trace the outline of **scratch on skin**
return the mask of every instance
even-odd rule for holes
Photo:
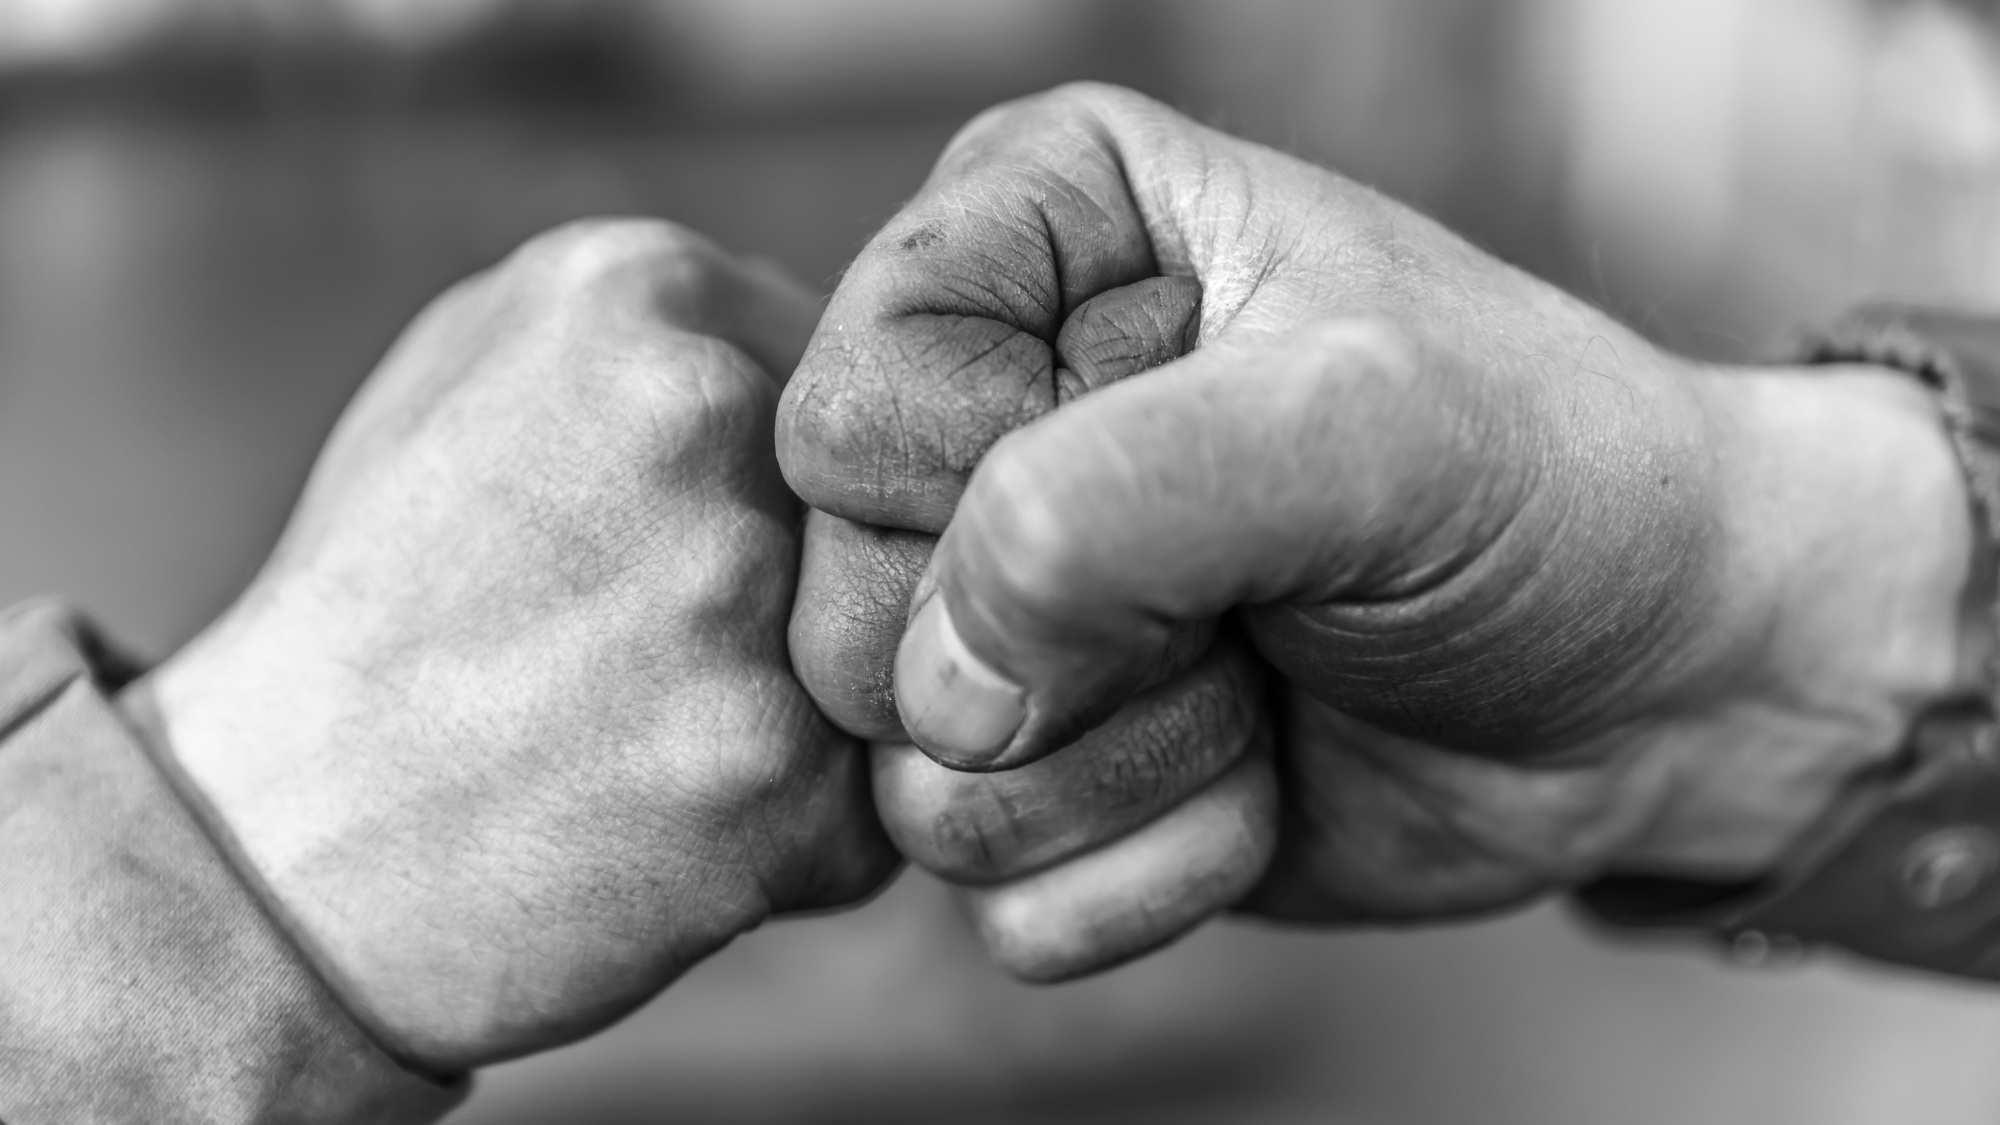
[[[947,237],[942,224],[937,222],[927,222],[899,241],[899,248],[905,251],[914,251],[932,248],[945,242]]]

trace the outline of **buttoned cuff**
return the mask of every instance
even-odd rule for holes
[[[1577,898],[1596,917],[1617,926],[1704,928],[1750,960],[1828,944],[1882,961],[1961,977],[2000,980],[2000,729],[1995,720],[2000,674],[1989,659],[1978,695],[1941,702],[1918,720],[1893,763],[1860,779],[1768,878],[1738,884],[1704,884],[1674,879],[1614,876],[1582,889]],[[2000,550],[1995,517],[2000,514],[2000,316],[1886,305],[1861,309],[1807,342],[1805,362],[1875,364],[1908,372],[1934,391],[1967,481],[1979,554],[1967,594],[1973,614],[1999,626],[1992,561]]]
[[[0,905],[0,1119],[11,1125],[105,1123],[410,1123],[434,1120],[464,1097],[466,1081],[436,1082],[403,1070],[367,1038],[314,977],[204,836],[106,696],[134,673],[76,614],[43,602],[0,613]]]

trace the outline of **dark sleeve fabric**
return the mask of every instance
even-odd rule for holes
[[[57,604],[33,604],[0,613],[0,1120],[9,1125],[321,1123],[435,1121],[464,1096],[466,1081],[436,1081],[404,1070],[363,1034],[307,969],[178,801],[108,697],[130,671],[81,619]]]
[[[1755,883],[1723,886],[1630,876],[1605,879],[1582,890],[1579,901],[1595,916],[1614,925],[1706,929],[1752,959],[1827,944],[1891,963],[1967,978],[2000,980],[2000,724],[2000,673],[1990,653],[1979,696],[1945,702],[1918,721],[1897,760],[1883,773],[1857,780],[1850,797],[1835,806],[1777,873]],[[1966,475],[1976,532],[1985,542],[1967,596],[1995,621],[1996,516],[2000,516],[2000,316],[1946,310],[1880,306],[1862,309],[1809,343],[1807,361],[1879,363],[1909,372],[1935,390]]]

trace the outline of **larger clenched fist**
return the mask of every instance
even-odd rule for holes
[[[1974,682],[1960,612],[1972,549],[1966,499],[1934,408],[1909,380],[1878,370],[1725,369],[1666,354],[1595,309],[1482,253],[1423,216],[1323,168],[1211,131],[1129,91],[1081,85],[990,110],[952,142],[924,188],[849,269],[780,408],[779,454],[791,483],[813,507],[793,641],[804,683],[843,727],[878,740],[875,789],[890,832],[915,860],[963,883],[995,952],[1026,976],[1066,976],[1145,950],[1249,892],[1255,908],[1297,919],[1416,919],[1492,909],[1614,870],[1742,878],[1765,871],[1844,788],[1890,758],[1918,710]]]

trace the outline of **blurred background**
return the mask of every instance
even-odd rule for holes
[[[224,606],[264,554],[342,402],[426,296],[558,220],[604,212],[663,214],[824,286],[910,191],[959,121],[990,102],[1081,76],[1135,85],[1207,121],[1327,163],[1424,207],[1494,251],[1593,298],[1669,345],[1709,357],[1772,355],[1797,327],[1872,295],[2000,305],[2000,41],[1988,3],[1859,0],[0,0],[0,599],[66,592],[135,644],[163,656]],[[1235,923],[1211,928],[1151,961],[1078,986],[1028,990],[988,970],[938,886],[911,875],[862,912],[776,924],[738,943],[606,1036],[490,1072],[455,1125],[844,1122],[1313,1122],[1331,1125],[1987,1125],[2000,1120],[2000,994],[1839,961],[1745,967],[1704,948],[1601,940],[1557,906],[1486,924],[1410,934],[1300,934]]]

